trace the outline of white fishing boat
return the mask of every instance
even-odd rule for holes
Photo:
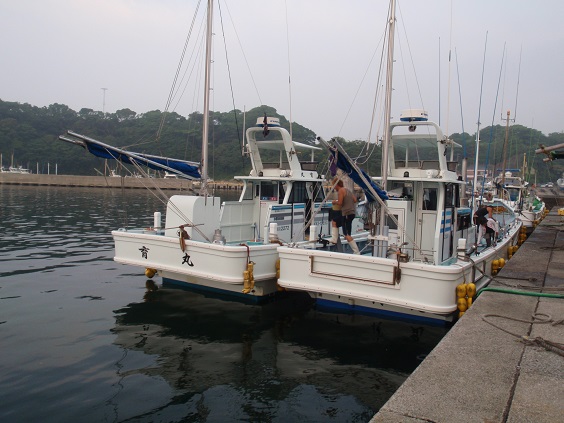
[[[494,200],[490,203],[501,229],[491,245],[484,245],[484,240],[477,240],[477,229],[472,223],[472,210],[460,201],[466,185],[457,173],[457,162],[447,160],[448,148],[455,144],[445,136],[437,124],[427,120],[427,113],[421,110],[408,110],[402,114],[400,121],[391,123],[391,82],[393,58],[393,37],[395,21],[395,1],[393,0],[388,21],[388,67],[386,89],[385,121],[386,127],[382,149],[382,177],[376,179],[387,193],[377,192],[352,162],[350,171],[364,181],[363,186],[378,205],[374,211],[372,245],[359,255],[304,248],[299,245],[279,246],[280,264],[279,285],[289,290],[307,291],[319,304],[361,312],[388,313],[432,320],[451,320],[458,310],[463,313],[471,302],[476,289],[488,283],[488,277],[508,256],[508,250],[512,251],[520,233],[521,223],[503,202]],[[347,154],[334,139],[327,146],[333,154],[343,158]]]
[[[540,221],[544,217],[545,209],[545,205],[543,201],[529,191],[528,182],[513,172],[509,170],[502,175],[496,178],[495,184],[498,189],[497,196],[509,207],[514,211],[518,219],[522,222],[524,227],[530,232]]]
[[[319,211],[323,197],[322,181],[317,173],[315,161],[301,162],[296,152],[300,150],[311,152],[317,148],[291,141],[289,132],[278,125],[276,118],[269,120],[269,140],[262,140],[265,125],[260,122],[246,131],[247,146],[252,162],[252,170],[248,176],[238,176],[234,178],[244,184],[239,200],[233,201],[223,201],[218,197],[183,195],[174,195],[168,201],[165,225],[161,226],[158,214],[152,229],[120,229],[112,232],[116,246],[115,262],[156,270],[165,281],[259,298],[276,293],[277,258],[277,245],[298,236],[304,241],[308,239],[304,224],[314,212]],[[280,161],[273,163],[262,162],[261,150],[275,150],[279,153]],[[315,217],[315,224],[322,225],[328,214],[321,212]]]
[[[211,47],[211,19],[213,7],[212,1],[208,1],[208,27],[206,53],[205,88],[201,166],[197,163],[135,153],[116,148],[82,135],[71,132],[59,139],[80,145],[99,156],[139,167],[145,166],[190,179],[201,180],[200,195],[175,195],[168,199],[164,227],[161,212],[154,212],[154,225],[147,228],[122,228],[112,232],[115,245],[115,262],[143,268],[149,278],[160,275],[163,281],[204,290],[210,290],[258,301],[277,293],[277,246],[291,239],[309,242],[309,228],[304,225],[315,213],[314,225],[320,226],[328,220],[328,211],[319,210],[323,199],[323,180],[316,170],[314,151],[321,148],[291,140],[290,132],[281,126],[278,118],[270,117],[259,118],[254,126],[246,129],[245,155],[250,158],[252,168],[249,175],[233,177],[244,185],[239,199],[235,201],[224,201],[208,194],[208,144]]]

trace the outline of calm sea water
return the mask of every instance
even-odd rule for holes
[[[376,318],[329,313],[316,310],[305,295],[288,295],[265,305],[248,305],[160,285],[160,278],[153,285],[143,276],[143,270],[114,263],[111,230],[126,225],[151,226],[153,211],[164,211],[164,206],[148,191],[0,186],[0,422],[56,422],[288,422],[367,422],[447,332],[444,328]]]

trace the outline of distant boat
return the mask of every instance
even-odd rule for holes
[[[12,154],[11,160],[11,164],[12,165],[7,168],[4,167],[2,161],[3,163],[3,156],[4,155],[0,154],[0,173],[26,174],[30,174],[32,173],[29,169],[25,168],[24,169],[22,165],[18,166],[14,165],[14,154]]]
[[[8,168],[8,173],[23,174],[31,174],[31,171],[28,169],[24,168],[21,166],[14,167],[12,166]]]
[[[545,208],[545,203],[538,197],[530,192],[528,188],[528,183],[524,179],[510,171],[506,171],[503,177],[500,175],[495,180],[495,185],[497,188],[497,197],[503,201],[506,205],[514,211],[517,217],[523,224],[523,226],[531,230],[537,225],[544,216]]]

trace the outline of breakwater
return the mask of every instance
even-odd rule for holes
[[[90,187],[99,188],[119,188],[130,189],[157,188],[165,190],[190,191],[199,189],[200,185],[199,181],[192,181],[179,178],[144,178],[117,176],[119,177],[100,176],[64,175],[42,174],[25,174],[9,173],[0,173],[0,184],[15,185],[42,186]],[[242,184],[234,181],[213,181],[209,183],[212,188],[226,190],[242,190]]]

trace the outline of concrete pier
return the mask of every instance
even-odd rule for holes
[[[59,175],[37,174],[25,174],[7,173],[0,173],[0,184],[15,185],[44,186],[90,187],[107,188],[141,189],[146,188],[159,188],[165,190],[190,191],[199,189],[200,184],[199,181],[192,181],[180,178],[149,178],[97,176]],[[242,184],[234,181],[215,181],[209,183],[211,187],[217,189],[238,190],[242,190]]]
[[[559,216],[556,206],[535,230],[493,281],[489,288],[527,293],[520,295],[484,290],[474,303],[437,346],[372,419],[372,423],[411,423],[422,422],[467,423],[520,422],[551,423],[564,422],[564,356],[564,305],[564,299],[534,296],[538,294],[564,295],[564,216]]]

